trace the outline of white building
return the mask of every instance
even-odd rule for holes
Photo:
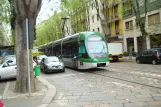
[[[104,34],[104,33],[101,23],[100,18],[103,20],[104,20],[104,16],[101,11],[102,7],[102,5],[100,1],[101,0],[98,0],[99,9],[100,15],[100,16],[99,18],[99,14],[98,16],[96,8],[95,0],[91,0],[87,3],[89,3],[89,13],[87,13],[89,16],[89,27],[90,31],[97,31],[103,34]]]
[[[146,29],[148,33],[149,37],[146,38],[147,48],[148,49],[155,47],[157,47],[161,46],[161,8],[158,9],[150,11],[147,13],[146,22]],[[140,39],[141,35],[140,29],[136,24],[136,17],[134,16],[129,18],[128,18],[123,21],[124,29],[124,51],[133,52],[140,52],[141,41]],[[151,36],[154,35],[156,36]],[[157,40],[156,38],[157,36]]]

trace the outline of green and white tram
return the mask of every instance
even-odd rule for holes
[[[50,55],[58,56],[61,55],[61,44],[62,46],[62,58],[65,65],[65,66],[74,68],[79,69],[88,69],[92,68],[108,66],[109,64],[108,49],[106,41],[104,37],[101,33],[97,32],[93,32],[85,31],[87,32],[82,32],[66,37],[62,39],[57,40],[49,43],[45,45],[40,46],[39,48],[44,51],[45,54]]]

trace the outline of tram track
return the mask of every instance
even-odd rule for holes
[[[157,79],[161,81],[161,74],[157,73],[150,73],[140,72],[136,70],[130,71],[129,72],[125,71],[120,71],[122,72],[106,69],[113,72],[116,72],[122,74],[122,73],[126,74],[130,74],[140,77],[147,77],[153,79]],[[155,75],[159,75],[159,77],[157,76],[153,76]],[[115,68],[115,70],[116,70],[116,69]],[[120,69],[119,68],[119,70],[120,70]],[[123,69],[122,68],[122,70],[123,70]],[[140,75],[142,76],[139,76]]]
[[[112,75],[107,75],[95,72],[88,72],[92,74],[101,76],[106,77],[113,79],[119,80],[127,82],[136,84],[149,87],[154,88],[161,89],[161,85],[160,87],[148,84],[140,83],[142,82],[137,82],[125,79],[117,77],[111,76]],[[143,77],[141,76],[136,76],[135,74],[135,77]],[[160,80],[161,80],[161,79],[157,79]],[[147,76],[146,78],[148,78]],[[114,70],[114,72],[115,72],[115,71]],[[153,78],[152,77],[152,79],[153,79]]]

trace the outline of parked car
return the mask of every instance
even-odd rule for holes
[[[45,55],[41,55],[37,56],[37,62],[39,65],[42,59],[48,57]]]
[[[13,57],[9,58],[6,59],[4,57],[0,62],[0,79],[1,79],[16,78],[17,72],[16,58]],[[37,65],[36,64],[34,60],[33,63],[33,67]]]
[[[5,59],[16,58],[16,55],[8,55],[4,57]]]
[[[40,65],[41,71],[43,71],[47,73],[48,72],[55,72],[53,71],[57,72],[60,71],[65,72],[65,68],[64,64],[58,57],[54,56],[50,56],[50,57],[43,58],[41,62],[40,61]]]
[[[155,48],[157,49],[152,49],[146,50],[139,54],[136,58],[136,62],[139,63],[152,63],[154,65],[158,64],[156,63],[161,63],[161,48]]]
[[[16,63],[16,59],[14,58],[10,58],[12,59],[2,59],[0,63],[0,79],[13,78],[17,77],[16,76],[16,72],[17,70],[16,66],[17,68]]]

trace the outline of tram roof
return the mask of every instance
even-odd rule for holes
[[[50,42],[39,46],[39,49],[47,47],[53,44],[61,43],[62,39],[58,39],[59,40],[52,41]],[[91,31],[86,31],[78,33],[65,37],[64,39],[63,37],[63,41],[69,40],[69,39],[78,37],[80,33],[91,33]]]

